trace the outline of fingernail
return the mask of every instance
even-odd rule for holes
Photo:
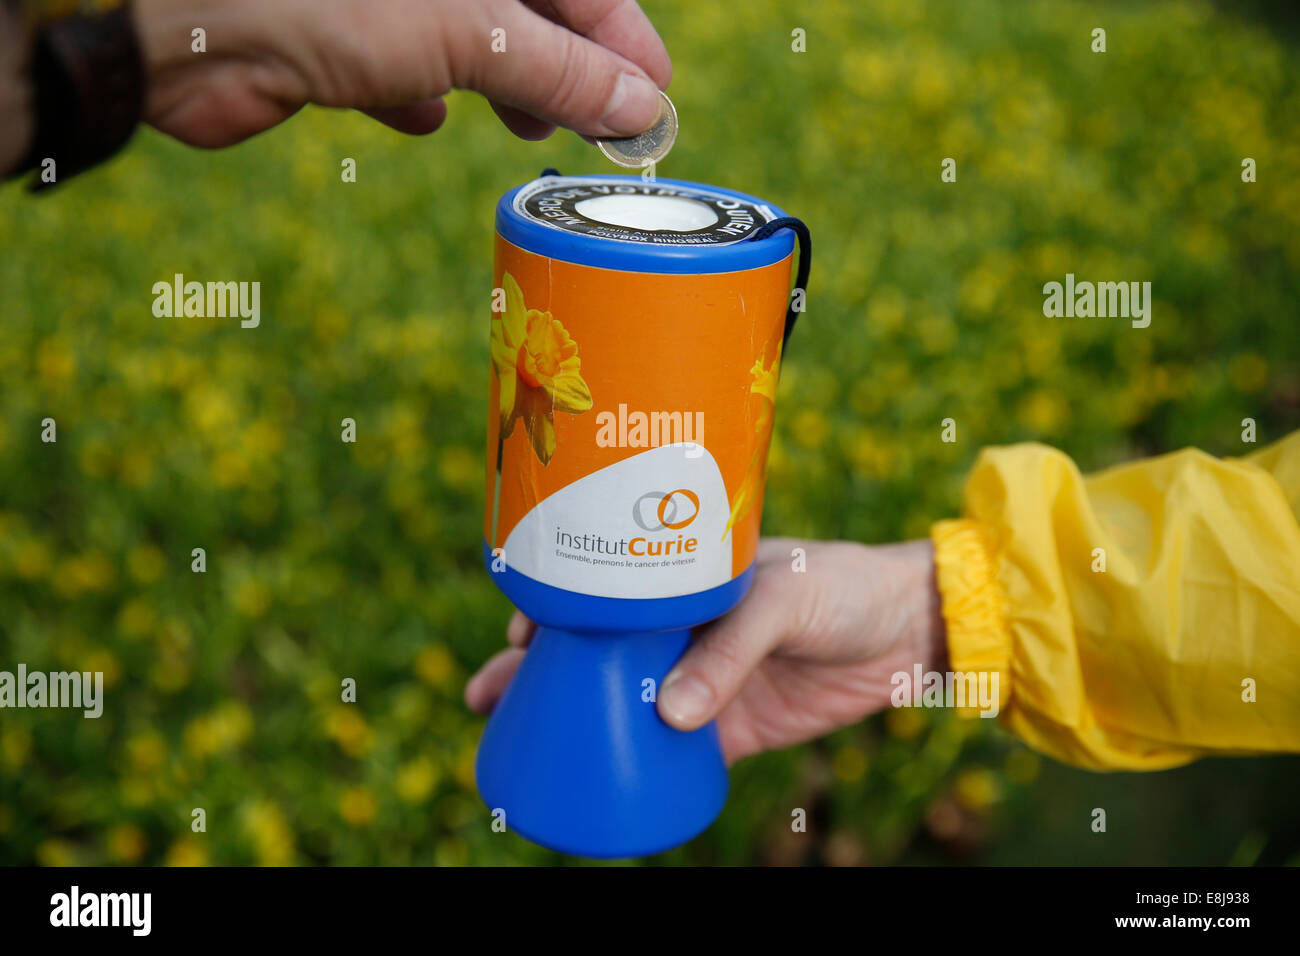
[[[693,675],[674,672],[668,676],[661,688],[659,698],[663,709],[674,725],[687,729],[700,725],[706,721],[715,699],[714,691],[708,684]]]
[[[601,122],[615,134],[622,136],[636,135],[650,128],[657,121],[660,107],[659,91],[651,81],[635,74],[623,73],[619,78],[606,106]]]

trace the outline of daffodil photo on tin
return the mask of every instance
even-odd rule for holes
[[[556,449],[554,413],[582,414],[594,405],[589,388],[581,376],[578,346],[560,321],[547,312],[527,308],[522,290],[514,277],[507,272],[503,277],[505,307],[503,312],[494,312],[491,324],[491,346],[492,368],[497,380],[500,417],[500,442],[510,437],[518,420],[522,418],[534,452],[543,466],[549,463]]]
[[[735,498],[730,516],[723,535],[723,540],[736,524],[752,510],[762,489],[768,450],[767,433],[772,424],[781,356],[781,345],[778,344],[771,362],[767,363],[767,349],[757,358],[750,371],[752,382],[749,392],[762,398],[754,426],[755,444],[745,476]]]

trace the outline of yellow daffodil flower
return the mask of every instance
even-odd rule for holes
[[[594,401],[580,373],[578,347],[560,321],[547,312],[526,309],[522,291],[515,279],[507,272],[502,279],[506,300],[504,313],[493,314],[491,338],[492,365],[499,382],[500,436],[503,440],[512,434],[515,422],[522,417],[533,448],[542,464],[547,464],[555,451],[554,412],[559,411],[577,415],[590,409]]]
[[[766,364],[766,347],[751,369],[751,394],[757,394],[763,399],[755,422],[754,431],[757,438],[745,477],[735,497],[731,513],[723,535],[723,541],[735,524],[751,510],[761,492],[769,442],[763,439],[773,420],[781,348],[779,344],[770,365]]]

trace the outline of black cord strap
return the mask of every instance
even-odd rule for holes
[[[794,287],[791,292],[791,301],[787,311],[782,347],[782,355],[791,336],[798,314],[803,311],[810,274],[812,253],[810,231],[803,221],[795,217],[788,216],[771,220],[756,230],[748,237],[746,241],[757,241],[768,237],[785,228],[793,230],[797,236],[800,253]]]

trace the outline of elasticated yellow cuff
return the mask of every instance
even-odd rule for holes
[[[939,521],[932,528],[931,535],[935,551],[936,575],[942,602],[942,612],[946,625],[950,667],[955,672],[997,672],[999,705],[1004,712],[1012,691],[1011,669],[1012,643],[1004,596],[997,578],[997,547],[990,529],[980,522],[968,518]]]

